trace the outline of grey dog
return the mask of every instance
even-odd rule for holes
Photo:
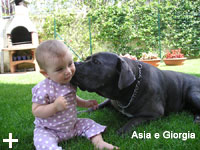
[[[164,71],[145,63],[139,61],[135,61],[124,57],[120,57],[113,53],[105,52],[101,52],[88,57],[84,62],[75,63],[76,67],[76,71],[71,83],[77,85],[82,90],[86,90],[90,92],[95,92],[100,95],[109,99],[102,105],[110,104],[119,111],[131,119],[121,128],[118,131],[119,134],[125,133],[131,129],[131,127],[138,125],[145,122],[157,119],[163,116],[167,115],[171,112],[179,112],[183,110],[188,110],[194,113],[196,122],[198,122],[199,118],[200,108],[200,78],[190,75],[182,73],[171,71]]]

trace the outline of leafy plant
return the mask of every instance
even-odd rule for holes
[[[125,57],[133,60],[137,60],[137,58],[134,54],[134,56],[129,54],[124,54],[126,55],[120,55],[120,57]]]
[[[163,1],[159,3],[158,1],[152,1],[147,4],[145,0],[138,0],[133,2],[131,1],[123,3],[120,7],[116,5],[107,6],[103,6],[98,9],[90,10],[88,16],[92,17],[92,26],[95,32],[93,38],[97,39],[105,44],[108,42],[110,43],[111,51],[118,53],[126,54],[126,53],[139,55],[147,49],[151,51],[159,49],[159,40],[161,40],[162,49],[182,47],[184,49],[183,53],[188,56],[200,56],[200,40],[198,35],[200,34],[198,27],[200,23],[199,14],[199,9],[200,1],[181,0]]]
[[[142,58],[141,56],[140,60],[147,60],[160,59],[158,56],[158,54],[150,52],[146,53],[144,53],[146,52],[142,53]]]
[[[176,50],[171,50],[171,53],[169,50],[165,55],[166,59],[177,58],[184,58],[184,54],[181,53],[181,49],[174,49]]]
[[[63,37],[66,42],[80,55],[84,58],[90,54],[90,49],[89,28],[88,19],[91,18],[91,35],[92,49],[93,53],[101,51],[109,51],[124,55],[126,54],[135,55],[139,58],[143,52],[154,51],[159,52],[159,48],[164,49],[176,49],[179,47],[183,48],[182,52],[185,56],[196,57],[200,57],[200,33],[199,26],[200,22],[199,11],[200,1],[182,0],[161,1],[160,3],[157,1],[150,1],[148,4],[146,0],[124,1],[119,6],[117,1],[110,3],[106,1],[84,1],[81,3],[76,3],[77,8],[86,7],[87,11],[85,15],[80,15],[80,11],[75,8],[72,13],[67,11],[65,3],[65,0],[61,0],[63,5],[59,5],[61,8],[56,11],[52,11],[53,13],[47,13],[45,16],[45,22],[42,26],[41,21],[37,22],[42,29],[39,36],[44,39],[54,38],[54,16],[56,20],[56,32]],[[161,48],[159,45],[159,39],[160,40]]]

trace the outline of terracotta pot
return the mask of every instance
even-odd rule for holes
[[[183,62],[187,59],[185,58],[173,58],[169,59],[163,59],[163,61],[164,61],[166,65],[183,65],[184,63]]]
[[[154,59],[150,60],[139,60],[145,63],[151,64],[152,65],[156,67],[159,66],[159,62],[162,60],[159,59]]]

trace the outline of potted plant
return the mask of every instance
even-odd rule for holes
[[[135,56],[133,56],[129,54],[121,55],[120,53],[120,57],[126,57],[133,60],[137,60],[137,57]]]
[[[160,65],[159,64],[161,60],[158,56],[158,54],[150,52],[148,53],[142,53],[142,58],[141,56],[140,61],[142,61],[142,62],[150,64],[156,67]]]
[[[179,48],[180,49],[175,49],[170,51],[172,52],[168,51],[167,52],[165,55],[165,58],[162,60],[164,61],[166,65],[183,65],[183,62],[187,59],[183,56],[185,55],[181,53],[181,49]]]

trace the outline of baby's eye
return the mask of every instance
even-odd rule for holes
[[[58,72],[63,70],[65,68],[58,68],[56,71]]]
[[[70,62],[68,65],[70,68],[73,64],[73,62]]]
[[[91,60],[91,56],[88,56],[85,61],[89,60],[90,58]]]

